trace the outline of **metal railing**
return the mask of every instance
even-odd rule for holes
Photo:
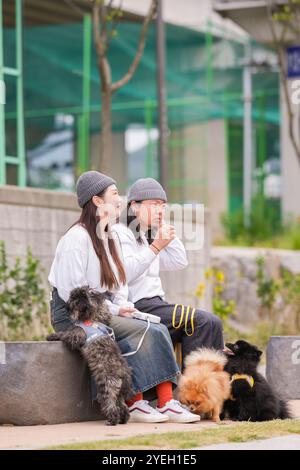
[[[16,82],[16,107],[17,145],[17,155],[11,156],[6,154],[6,141],[5,137],[6,133],[5,124],[5,104],[0,104],[0,185],[7,184],[7,164],[18,166],[18,186],[26,186],[26,172],[25,149],[24,118],[23,89],[23,54],[22,52],[23,0],[15,0],[15,23],[16,45],[16,64],[15,68],[9,67],[5,67],[4,62],[4,57],[3,12],[3,2],[0,0],[0,81],[5,81],[5,76],[11,76],[15,78]]]

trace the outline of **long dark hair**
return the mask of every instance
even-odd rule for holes
[[[140,224],[139,224],[136,216],[133,211],[131,206],[131,202],[129,202],[123,212],[120,219],[120,222],[124,223],[133,233],[138,243],[141,244],[143,243],[140,232]],[[149,229],[145,234],[145,236],[148,242],[148,245],[152,243],[154,238],[153,235],[151,228],[149,228]],[[136,201],[136,203],[140,204],[142,202],[140,201]]]
[[[108,231],[108,225],[105,229],[108,233],[108,245],[110,253],[118,271],[119,281],[117,278],[109,262],[105,247],[102,239],[97,236],[97,225],[101,218],[97,214],[97,206],[93,203],[91,198],[84,206],[78,220],[72,224],[67,231],[71,229],[75,225],[79,224],[86,229],[92,241],[93,246],[99,260],[101,268],[101,281],[100,279],[101,286],[105,286],[109,290],[119,287],[119,282],[126,285],[126,277],[123,265],[119,257],[115,243]],[[102,198],[106,190],[96,195]]]

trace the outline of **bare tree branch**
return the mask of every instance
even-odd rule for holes
[[[287,24],[285,24],[284,26],[283,24],[282,32],[278,42],[282,44],[283,43],[284,43],[286,36],[287,33],[289,28]]]
[[[289,136],[297,157],[300,165],[300,147],[297,141],[294,130],[294,124],[295,116],[292,107],[288,85],[288,81],[286,77],[286,71],[285,56],[283,44],[277,36],[275,28],[274,21],[272,15],[272,0],[268,0],[267,5],[267,15],[269,23],[273,41],[277,51],[279,66],[280,80],[283,88],[284,96],[287,108],[288,118],[288,122]]]
[[[125,85],[132,77],[140,61],[145,45],[146,37],[150,23],[153,18],[158,6],[158,0],[151,0],[149,11],[144,19],[140,35],[136,54],[126,74],[119,80],[112,85],[111,68],[107,55],[110,39],[114,32],[116,23],[120,20],[120,11],[123,0],[119,0],[120,4],[119,8],[113,8],[113,0],[106,2],[103,0],[92,0],[90,4],[92,5],[93,36],[97,57],[97,63],[100,77],[101,107],[101,152],[99,161],[102,171],[109,172],[112,149],[112,116],[111,105],[113,92]]]
[[[103,1],[100,6],[99,11],[99,16],[101,28],[101,40],[105,53],[107,52],[106,49],[107,29],[107,9]]]
[[[108,90],[111,86],[111,76],[110,67],[106,57],[106,52],[105,45],[100,34],[100,17],[103,12],[101,12],[101,5],[94,1],[92,13],[93,23],[93,30],[94,40],[96,48],[98,68],[100,73],[101,79],[102,90]]]
[[[157,10],[158,0],[152,0],[149,10],[144,20],[139,40],[137,51],[132,63],[127,72],[121,79],[114,83],[113,83],[111,88],[113,93],[114,92],[119,89],[127,83],[128,83],[131,78],[135,72],[136,69],[139,63],[143,53],[145,45],[146,37],[150,23],[152,20]]]
[[[95,2],[94,2],[92,11],[93,27],[93,31],[94,41],[96,46],[96,50],[99,55],[104,56],[105,54],[105,49],[104,49],[100,34],[100,5]]]
[[[296,35],[298,41],[300,41],[300,31],[299,26],[300,22],[299,13],[299,4],[294,3],[293,0],[289,0],[288,2],[288,6],[289,6],[294,16],[294,21],[291,21],[291,28],[295,34],[295,37]]]
[[[107,49],[109,49],[109,47],[110,43],[114,36],[114,34],[113,34],[117,27],[120,21],[122,14],[120,15],[114,15],[110,23],[110,31],[107,35]],[[119,6],[115,8],[118,12],[122,12],[122,10],[123,0],[120,0]],[[111,5],[113,2],[113,0],[111,0]]]

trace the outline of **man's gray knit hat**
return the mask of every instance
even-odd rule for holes
[[[102,192],[109,186],[117,183],[112,178],[101,173],[97,171],[89,171],[82,174],[78,179],[76,185],[76,191],[77,195],[78,203],[81,208],[94,196]]]
[[[167,197],[165,192],[163,188],[159,182],[152,178],[140,178],[130,187],[128,195],[128,202],[135,201],[141,201],[151,199],[159,199],[167,202]]]

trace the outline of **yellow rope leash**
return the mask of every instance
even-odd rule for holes
[[[177,308],[179,305],[180,304],[176,304],[173,310],[172,323],[173,328],[178,329],[180,328],[183,320],[184,314],[184,305],[181,305],[181,315],[180,320],[177,326],[176,325],[176,318]]]
[[[188,334],[187,331],[188,320],[190,308],[190,305],[187,306],[187,307],[185,319],[185,330],[186,334]]]
[[[191,307],[190,304],[187,308],[186,313],[185,310],[185,306],[181,304],[177,304],[176,304],[173,310],[172,319],[172,324],[173,328],[178,329],[180,328],[183,322],[184,317],[184,313],[185,315],[185,332],[187,336],[192,336],[194,333],[194,317],[196,309],[194,308],[192,309],[191,318],[190,316],[191,333],[188,332],[188,326],[189,316]],[[177,325],[176,324],[176,319],[177,309],[179,305],[181,305],[181,312],[180,319]]]
[[[191,328],[191,333],[188,333],[187,324],[187,319],[186,322],[185,327],[186,335],[188,336],[192,336],[194,333],[194,317],[196,309],[194,308],[193,307],[190,320]],[[190,309],[190,306],[189,307]]]

